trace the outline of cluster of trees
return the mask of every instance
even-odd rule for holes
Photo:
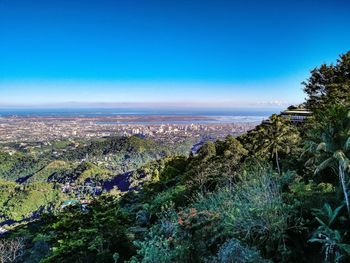
[[[104,191],[103,184],[123,173],[135,170],[153,161],[161,159],[165,156],[175,156],[188,155],[191,145],[176,145],[168,146],[163,143],[153,141],[138,137],[114,137],[88,141],[80,140],[77,148],[69,141],[56,141],[38,148],[36,143],[24,149],[15,144],[9,146],[16,152],[12,153],[0,151],[0,224],[11,224],[32,218],[45,211],[51,211],[59,209],[63,200],[91,199],[100,194]],[[134,172],[132,183],[137,186],[148,179],[143,171]],[[54,156],[53,152],[60,153]],[[70,187],[64,188],[67,183]],[[64,189],[64,193],[60,192]]]
[[[171,145],[142,138],[135,136],[129,137],[114,137],[98,139],[86,141],[81,140],[77,148],[73,147],[66,141],[51,142],[51,146],[41,146],[39,151],[37,147],[33,147],[33,151],[26,149],[22,149],[15,144],[11,147],[18,150],[12,154],[0,150],[0,178],[8,180],[24,182],[28,180],[31,182],[40,181],[47,181],[50,176],[55,173],[62,174],[68,174],[79,164],[84,160],[97,164],[101,167],[111,170],[114,174],[118,174],[139,168],[149,162],[168,156],[187,156],[192,144],[189,140],[182,145],[175,144]],[[59,153],[55,155],[54,152]]]
[[[60,189],[53,188],[51,184],[46,183],[20,184],[3,180],[0,180],[0,223],[7,223],[5,222],[13,223],[13,221],[21,221],[30,219],[31,217],[35,217],[42,212],[55,210],[59,208],[60,204],[66,197],[61,193]]]
[[[85,159],[86,160],[97,163],[98,162],[103,163],[103,165],[117,173],[121,173],[136,169],[143,165],[147,164],[149,162],[166,156],[179,155],[187,155],[190,144],[186,147],[182,147],[179,145],[166,145],[163,143],[154,141],[136,136],[129,137],[113,137],[92,141],[73,150],[67,152],[60,158],[68,161]]]
[[[47,164],[48,160],[45,158],[37,158],[33,156],[21,152],[17,152],[13,154],[9,153],[0,151],[0,178],[8,180],[15,180],[19,178],[24,177],[23,178],[32,176],[35,173],[41,169]]]
[[[238,138],[228,137],[224,140],[205,143],[197,154],[186,157],[166,157],[146,163],[132,175],[137,179],[144,180],[142,188],[122,194],[117,191],[98,197],[93,204],[84,208],[74,206],[57,213],[49,213],[40,220],[18,228],[9,234],[6,240],[10,241],[20,237],[25,239],[25,247],[20,262],[142,262],[146,263],[167,262],[210,262],[215,263],[242,262],[350,262],[350,239],[349,235],[350,211],[349,198],[350,148],[350,52],[341,56],[335,65],[324,65],[313,70],[309,79],[304,84],[308,99],[305,104],[313,111],[313,116],[301,125],[295,126],[286,119],[277,115],[271,116],[269,123],[260,125],[250,132]],[[102,173],[93,166],[90,173]]]

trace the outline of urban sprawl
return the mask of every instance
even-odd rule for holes
[[[231,123],[210,123],[212,119],[203,117],[161,117],[138,117],[133,118],[129,116],[125,117],[118,117],[117,120],[106,117],[33,117],[12,116],[10,117],[0,117],[0,143],[5,143],[14,142],[18,143],[33,142],[41,142],[65,139],[80,138],[93,138],[113,136],[126,136],[137,135],[142,136],[156,140],[167,141],[175,143],[180,142],[187,138],[198,138],[198,141],[209,138],[214,139],[221,138],[229,134],[236,136],[245,132],[255,127],[259,123],[253,122]]]

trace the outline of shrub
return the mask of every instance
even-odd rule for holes
[[[312,234],[312,236],[309,240],[309,242],[314,243],[318,243],[322,245],[322,249],[325,255],[324,260],[326,262],[348,262],[350,254],[350,245],[346,243],[345,237],[346,233],[337,229],[335,229],[336,221],[345,221],[344,217],[339,216],[344,205],[339,206],[333,210],[327,202],[321,209],[313,209],[313,213],[316,220],[320,225]]]
[[[271,174],[266,174],[260,177],[239,183],[237,185],[220,189],[213,193],[208,195],[199,195],[193,206],[200,211],[208,211],[219,216],[212,232],[217,234],[212,236],[212,241],[214,244],[218,240],[233,238],[237,238],[245,242],[250,245],[257,246],[263,250],[266,255],[272,256],[277,250],[279,246],[283,246],[285,233],[288,228],[289,212],[289,207],[284,203],[277,183]]]
[[[259,177],[250,176],[251,179],[230,187],[221,188],[210,194],[198,194],[190,206],[177,212],[172,208],[164,211],[158,222],[151,229],[145,240],[134,243],[138,248],[138,255],[134,260],[138,259],[142,262],[200,262],[209,261],[213,258],[219,262],[263,262],[258,252],[243,245],[237,240],[240,240],[249,246],[256,246],[261,249],[265,256],[272,256],[283,244],[285,233],[288,228],[288,221],[289,217],[287,205],[283,202],[278,183],[273,179],[275,175],[266,171]],[[235,256],[240,257],[244,261],[234,261]],[[226,243],[219,248],[218,244]],[[244,257],[238,254],[243,253]]]
[[[206,196],[198,196],[195,206],[201,210],[207,210],[220,215],[220,222],[224,227],[225,231],[224,233],[229,235],[240,236],[248,240],[253,240],[256,235],[264,235],[263,240],[269,239],[278,234],[282,233],[286,230],[288,217],[287,213],[286,206],[283,202],[282,197],[277,184],[268,174],[259,178],[240,183],[235,186],[223,188],[213,193]]]
[[[172,206],[174,204],[176,205],[180,203],[180,202],[184,202],[184,194],[186,190],[186,187],[182,185],[178,185],[176,186],[171,188],[165,191],[158,193],[152,201],[151,204],[151,212],[155,214],[156,213],[160,212],[164,208]]]
[[[269,262],[261,257],[259,253],[254,249],[248,247],[244,245],[238,240],[233,238],[227,241],[220,247],[217,255],[217,259],[215,261],[219,263],[265,263]]]
[[[190,245],[188,241],[180,239],[182,234],[176,219],[177,216],[175,210],[170,210],[163,213],[163,217],[159,220],[158,224],[153,225],[144,241],[135,241],[134,244],[138,249],[137,252],[137,256],[131,257],[130,263],[141,262],[145,263],[172,262],[189,262],[188,255],[189,247]]]

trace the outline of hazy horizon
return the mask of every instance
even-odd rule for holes
[[[271,109],[278,108],[276,109],[287,107],[291,105],[297,105],[295,104],[290,104],[286,102],[276,102],[278,101],[255,103],[246,103],[224,102],[204,102],[200,103],[196,102],[146,102],[148,103],[138,102],[135,103],[131,102],[116,102],[112,103],[96,102],[87,102],[89,103],[81,102],[77,102],[72,101],[68,102],[57,103],[35,104],[5,104],[0,103],[0,109],[90,109],[115,109],[119,108],[124,109],[133,109],[131,108],[140,109],[144,108],[147,109],[178,109],[182,108],[187,109],[243,109],[247,108],[260,109]]]
[[[17,106],[21,107],[26,106],[47,106],[54,107],[54,105],[60,106],[82,104],[92,106],[98,104],[103,106],[112,104],[153,105],[168,105],[184,106],[189,105],[213,107],[241,107],[274,106],[299,104],[304,101],[301,85],[297,88],[293,88],[291,84],[287,82],[283,84],[273,83],[256,83],[236,85],[229,83],[195,82],[135,82],[105,81],[64,81],[60,80],[52,81],[14,81],[10,82],[6,81],[2,82],[0,78],[0,87],[2,87],[0,99],[0,107],[8,106],[10,107]],[[273,90],[280,89],[273,94],[267,92],[269,88]],[[289,93],[296,93],[292,98]]]

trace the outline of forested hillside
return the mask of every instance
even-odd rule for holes
[[[59,210],[63,202],[70,200],[76,201],[89,199],[90,200],[114,188],[124,191],[133,183],[135,187],[142,183],[140,175],[131,177],[140,168],[150,162],[171,156],[187,156],[191,147],[191,141],[182,145],[169,145],[133,136],[131,137],[115,137],[96,140],[80,140],[76,142],[62,141],[56,141],[46,145],[35,144],[23,146],[16,144],[6,145],[6,151],[0,149],[0,186],[1,190],[0,199],[0,226],[13,224],[17,221],[30,220],[38,217],[41,213]]]
[[[13,210],[17,202],[8,201],[14,195],[19,201],[26,190],[32,193],[28,198],[36,200],[38,195],[44,196],[48,204],[63,194],[70,196],[84,193],[74,190],[65,192],[55,191],[58,184],[89,182],[95,186],[103,186],[101,182],[112,175],[134,169],[128,176],[132,180],[128,191],[122,192],[115,188],[97,195],[89,194],[91,202],[86,205],[78,204],[68,205],[61,209],[47,208],[39,219],[27,224],[20,225],[5,235],[0,244],[14,255],[18,262],[140,262],[148,263],[165,262],[211,262],[215,263],[242,262],[350,262],[350,204],[349,200],[350,142],[350,52],[340,57],[334,65],[323,65],[311,71],[311,75],[303,85],[308,99],[302,106],[312,110],[312,116],[297,124],[282,116],[276,115],[243,136],[205,143],[196,154],[184,155],[174,149],[167,153],[163,147],[137,138],[115,140],[110,139],[83,145],[59,155],[55,160],[36,157],[24,158],[22,153],[11,155],[2,154],[1,170],[3,189],[1,197],[7,217],[20,218]],[[27,175],[31,183],[27,186],[14,181]],[[38,209],[39,203],[27,201],[34,207],[21,212]],[[51,185],[55,190],[45,194],[46,185]],[[21,173],[19,167],[25,168],[25,172]],[[82,161],[77,166],[75,160]]]

